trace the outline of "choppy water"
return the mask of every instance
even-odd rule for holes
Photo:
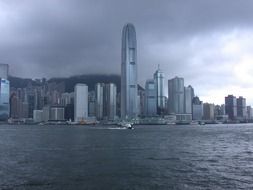
[[[253,189],[253,125],[217,125],[195,126],[139,126],[132,130],[119,130],[100,127],[68,126],[6,126],[0,125],[0,189],[15,189],[19,190],[42,189],[78,189],[101,190],[106,189],[110,190],[117,189],[127,190],[170,189]]]

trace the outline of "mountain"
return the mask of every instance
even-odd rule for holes
[[[83,75],[73,76],[66,78],[52,78],[46,81],[49,83],[56,83],[56,84],[60,83],[64,83],[65,85],[65,91],[68,92],[73,92],[75,84],[80,83],[84,83],[88,85],[89,91],[94,90],[96,82],[97,83],[112,83],[116,84],[117,88],[117,91],[120,91],[120,76],[118,75],[107,75],[97,74],[94,74],[90,75]],[[35,80],[16,77],[10,76],[9,78],[11,87],[18,88],[23,88],[27,86],[30,84],[34,86],[38,86],[43,84],[43,79],[41,80],[37,79]]]

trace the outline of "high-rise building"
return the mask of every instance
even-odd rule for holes
[[[158,69],[154,74],[154,79],[156,91],[157,110],[157,114],[160,115],[164,114],[166,109],[165,99],[164,84],[164,74],[160,69],[158,65]]]
[[[236,97],[232,95],[227,95],[229,96],[225,97],[225,111],[228,116],[228,119],[233,120],[237,119],[237,102]]]
[[[247,119],[249,120],[253,120],[253,108],[251,106],[247,106]]]
[[[0,63],[0,78],[4,79],[8,79],[9,69],[9,65],[7,64]]]
[[[105,111],[104,109],[105,105],[104,107],[105,101],[105,97],[104,93],[105,94],[104,90],[105,86],[103,83],[97,83],[95,86],[95,107],[96,117],[98,120],[102,120],[105,114],[104,111]]]
[[[52,106],[50,109],[50,120],[53,121],[63,121],[64,119],[64,114],[65,116],[64,111],[64,107],[58,106]]]
[[[198,121],[202,120],[203,114],[203,104],[201,100],[200,102],[199,96],[198,98],[197,96],[193,98],[192,103],[193,103],[192,106],[192,119],[194,120],[198,120]]]
[[[8,80],[6,79],[1,78],[0,81],[0,120],[4,120],[4,121],[8,120],[9,116],[10,108],[9,98],[10,90],[10,85]]]
[[[214,117],[214,104],[204,103],[203,106],[203,119],[206,120],[212,120],[216,119]]]
[[[148,116],[155,116],[157,113],[157,93],[156,88],[155,81],[154,79],[150,79],[146,81],[145,88],[145,115]]]
[[[117,88],[115,84],[111,83],[105,85],[105,115],[108,120],[114,120],[116,117],[116,105],[117,101],[116,103],[117,93]]]
[[[140,116],[144,116],[145,114],[145,89],[144,89],[140,86],[138,86],[138,115]]]
[[[135,29],[133,24],[132,24],[127,23],[124,27],[122,33],[122,52],[121,56],[122,60],[121,67],[121,117],[124,118],[134,118],[136,117],[138,113],[137,106],[137,47],[136,34]]]
[[[245,120],[247,116],[246,100],[246,99],[241,96],[238,98],[237,99],[237,118],[241,120]]]
[[[185,113],[188,114],[192,114],[192,102],[194,95],[194,88],[193,90],[192,86],[188,85],[190,86],[184,88],[184,103]]]
[[[89,117],[93,117],[96,116],[96,102],[95,91],[90,91],[88,95],[88,115]]]
[[[184,114],[184,79],[182,78],[176,77],[168,81],[168,110],[170,114]]]
[[[88,117],[88,86],[85,84],[80,84],[80,83],[75,85],[74,98],[74,111],[75,121],[78,122],[82,121]]]

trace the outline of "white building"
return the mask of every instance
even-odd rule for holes
[[[76,122],[79,122],[87,118],[88,116],[88,86],[85,84],[80,84],[80,83],[75,85],[74,96],[74,118]]]
[[[43,120],[43,110],[33,110],[33,121],[37,123],[44,121]]]

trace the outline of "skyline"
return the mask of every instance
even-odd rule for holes
[[[253,105],[253,79],[250,74],[253,69],[251,62],[253,58],[251,54],[252,50],[252,33],[253,29],[251,19],[253,2],[247,0],[242,2],[230,1],[208,1],[204,3],[200,1],[174,1],[162,2],[140,1],[136,2],[132,1],[110,1],[106,3],[101,1],[97,3],[90,1],[49,1],[37,2],[27,0],[23,1],[0,1],[0,27],[3,32],[0,41],[0,62],[10,64],[10,75],[25,77],[58,77],[92,73],[120,74],[120,51],[121,27],[127,22],[131,22],[135,25],[138,35],[138,66],[143,69],[138,71],[139,78],[138,83],[144,86],[145,81],[151,76],[159,64],[165,75],[165,82],[176,76],[185,78],[185,85],[192,85],[197,95],[205,102],[220,104],[224,102],[224,97],[230,94],[237,96],[241,95],[245,97],[248,105]],[[131,14],[126,11],[131,7]]]

